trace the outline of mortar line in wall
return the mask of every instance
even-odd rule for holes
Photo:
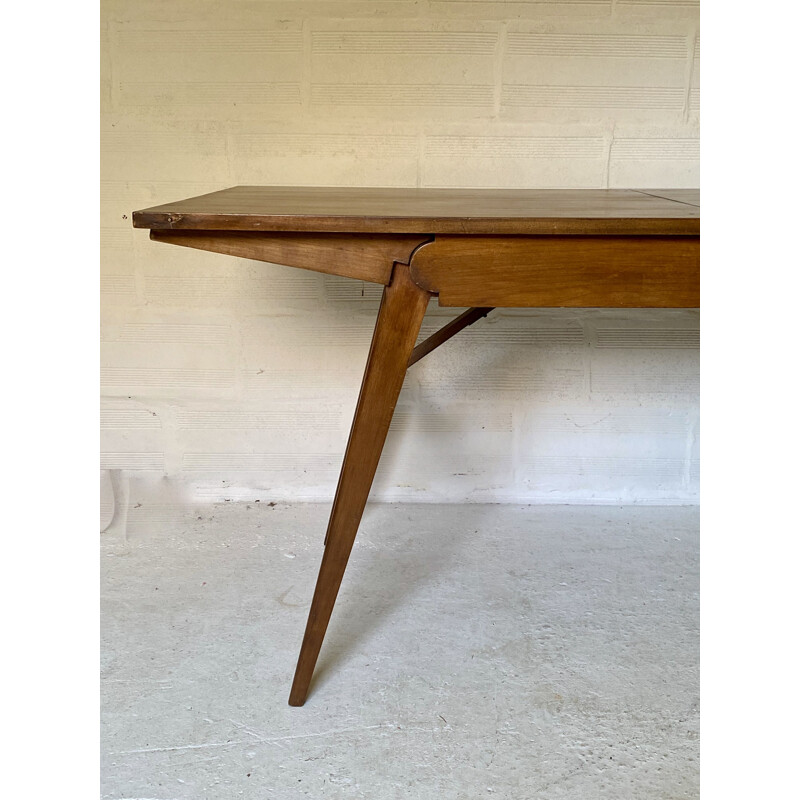
[[[684,456],[683,484],[684,492],[688,492],[691,485],[691,470],[692,452],[697,438],[696,431],[698,421],[696,412],[691,415],[691,421],[687,432]]]
[[[500,118],[502,90],[503,68],[507,39],[507,31],[508,23],[505,21],[501,21],[499,26],[495,57],[493,67],[494,82],[493,93],[493,102],[492,119],[496,120]]]
[[[228,178],[229,181],[233,180],[232,171],[232,165],[230,143],[231,131],[228,125],[226,125],[223,139],[225,155],[226,166]]]
[[[310,114],[311,100],[312,47],[311,26],[311,19],[307,17],[302,20],[301,26],[301,30],[303,42],[303,66],[301,82],[301,102],[303,110],[306,115]]]
[[[109,101],[110,107],[109,111],[113,113],[118,111],[119,107],[118,97],[119,93],[116,87],[115,74],[115,69],[117,45],[117,21],[112,19],[108,21],[106,30],[107,60],[107,64],[109,84]]]
[[[695,26],[692,30],[692,33],[687,37],[688,57],[688,65],[684,98],[683,119],[684,124],[688,123],[690,111],[690,98],[692,86],[692,82],[695,70],[695,58],[694,54],[699,33],[699,29]]]
[[[697,208],[699,205],[698,204],[689,202],[684,200],[680,200],[672,198],[667,198],[660,194],[658,194],[652,191],[647,191],[640,189],[635,190],[638,193],[643,194],[661,199],[668,199],[674,202],[693,207]]]
[[[608,189],[610,186],[610,167],[611,153],[615,136],[616,123],[613,123],[608,141],[608,147],[606,156],[605,173],[605,184],[604,188]]]
[[[417,145],[418,149],[417,154],[416,177],[416,187],[421,189],[422,183],[422,174],[425,145],[425,133],[423,129],[420,129],[417,137]]]
[[[583,332],[584,338],[583,357],[585,401],[591,404],[592,396],[592,381],[593,351],[596,345],[598,339],[596,325],[593,319],[589,318],[587,319],[579,317],[578,320]]]
[[[134,287],[138,307],[142,308],[148,305],[146,294],[146,278],[143,267],[139,262],[139,259],[136,259],[132,271]]]
[[[181,474],[184,449],[181,445],[178,429],[178,402],[172,402],[166,401],[162,409],[162,444],[164,451],[164,460],[163,464],[165,476],[169,477]]]

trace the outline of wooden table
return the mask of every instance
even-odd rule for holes
[[[498,190],[297,188],[242,186],[134,212],[133,226],[150,229],[152,240],[384,284],[383,294],[325,540],[325,548],[289,700],[291,706],[303,704],[371,486],[407,368],[450,337],[496,307],[699,307],[699,192],[695,190]],[[470,308],[420,345],[415,344],[429,299],[436,296],[440,305]]]

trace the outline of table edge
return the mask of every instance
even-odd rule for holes
[[[534,217],[530,218],[508,217],[437,218],[433,217],[362,217],[327,215],[238,215],[153,212],[133,211],[133,227],[139,229],[329,233],[415,234],[426,235],[444,234],[489,235],[700,235],[700,217],[634,217],[604,218],[582,217]]]

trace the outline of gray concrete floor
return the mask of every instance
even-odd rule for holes
[[[129,510],[126,535],[102,534],[103,798],[155,798],[159,800],[341,798],[448,800],[553,798],[640,800],[695,798],[698,794],[698,510],[690,508],[463,505],[377,505],[368,507],[323,648],[309,699],[301,709],[286,703],[321,553],[328,505],[250,503],[196,507],[142,505]]]

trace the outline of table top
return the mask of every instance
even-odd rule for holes
[[[276,231],[422,234],[585,235],[700,235],[699,189],[573,189],[477,190],[421,188],[353,188],[238,186],[134,212],[133,227],[168,230]]]

